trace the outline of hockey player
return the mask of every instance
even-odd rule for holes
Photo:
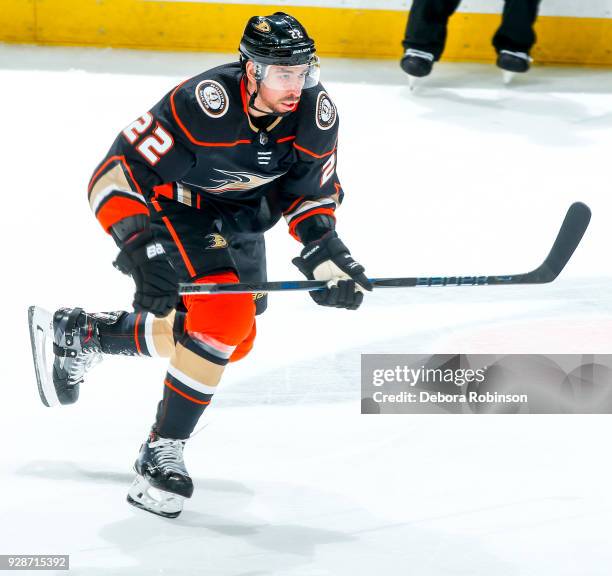
[[[264,232],[284,216],[292,236],[304,245],[301,255],[292,261],[307,278],[328,281],[327,288],[310,294],[317,304],[356,310],[371,284],[335,231],[335,209],[344,196],[336,172],[338,115],[334,104],[319,81],[319,64],[313,41],[296,18],[280,12],[248,20],[240,45],[240,61],[209,70],[177,86],[149,111],[125,128],[95,171],[89,186],[89,203],[98,220],[120,248],[115,267],[132,277],[136,287],[133,303],[135,312],[87,313],[79,308],[63,308],[48,316],[36,306],[30,309],[31,334],[41,398],[46,405],[75,403],[86,371],[104,354],[164,356],[170,359],[156,418],[148,439],[144,442],[135,465],[137,477],[127,496],[130,503],[166,517],[175,517],[182,511],[183,499],[191,496],[194,488],[183,460],[183,448],[205,408],[210,404],[227,363],[243,358],[252,348],[256,332],[255,316],[266,310],[265,294],[190,295],[179,299],[177,282],[227,283],[266,280]],[[51,327],[55,357],[51,377],[46,376],[44,357],[45,332]]]
[[[424,77],[430,74],[435,61],[439,60],[445,47],[448,20],[457,8],[461,0],[413,0],[407,23],[403,46],[405,51],[400,63],[403,70],[412,78]],[[528,72],[531,61],[529,53],[535,42],[536,38],[533,28],[540,0],[505,0],[501,24],[493,38],[493,45],[498,55],[497,66],[506,72],[504,77],[507,82],[511,74]]]

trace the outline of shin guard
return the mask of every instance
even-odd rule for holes
[[[240,355],[244,356],[252,346],[254,335],[255,304],[250,294],[233,294],[229,295],[201,295],[184,297],[184,302],[187,309],[184,334],[178,341],[164,383],[164,397],[158,408],[155,428],[161,436],[182,439],[189,437],[206,407],[210,404],[225,365],[240,349]],[[239,278],[232,272],[203,277],[199,282],[237,282]]]

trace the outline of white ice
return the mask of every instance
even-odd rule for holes
[[[545,258],[569,203],[581,199],[593,208],[592,225],[564,273],[550,286],[381,290],[370,295],[358,313],[318,308],[305,294],[272,295],[269,310],[260,320],[257,347],[245,361],[231,366],[203,423],[209,424],[188,443],[185,456],[197,490],[179,519],[166,521],[125,504],[134,459],[150,425],[162,388],[164,361],[111,357],[90,374],[78,405],[47,410],[38,402],[26,325],[26,306],[81,306],[91,310],[125,309],[131,301],[132,282],[111,268],[116,249],[89,212],[85,189],[90,175],[119,130],[143,113],[179,80],[234,57],[230,55],[179,54],[2,46],[0,52],[1,264],[5,321],[1,349],[5,362],[0,410],[1,554],[70,554],[72,574],[127,575],[174,574],[320,576],[368,575],[589,576],[610,574],[612,562],[611,416],[360,416],[360,353],[611,353],[612,345],[610,152],[612,148],[612,71],[602,69],[538,67],[506,88],[493,65],[443,64],[412,95],[397,62],[323,60],[323,80],[341,114],[339,172],[347,198],[339,213],[339,233],[371,276],[504,274],[528,271]],[[300,249],[281,224],[268,235],[270,279],[299,278],[289,261]]]

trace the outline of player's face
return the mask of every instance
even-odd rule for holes
[[[260,84],[259,96],[262,103],[270,110],[279,113],[285,113],[294,111],[300,98],[309,70],[308,65],[298,66],[273,66],[268,67],[264,80]]]

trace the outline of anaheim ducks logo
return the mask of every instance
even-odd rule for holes
[[[238,192],[253,189],[268,183],[278,178],[285,173],[270,176],[266,176],[245,172],[235,172],[216,169],[214,170],[227,178],[220,180],[211,180],[212,182],[219,183],[215,186],[208,187],[200,186],[197,187],[208,192],[217,194],[227,192]]]
[[[271,30],[270,24],[266,21],[261,19],[258,23],[253,26],[255,29],[263,33],[269,33]]]
[[[334,126],[337,118],[337,112],[335,107],[331,100],[325,91],[322,91],[318,94],[316,108],[316,125],[322,130],[327,130]]]
[[[224,237],[217,233],[212,233],[205,236],[205,239],[209,241],[209,245],[205,249],[218,249],[227,248],[228,244]]]

